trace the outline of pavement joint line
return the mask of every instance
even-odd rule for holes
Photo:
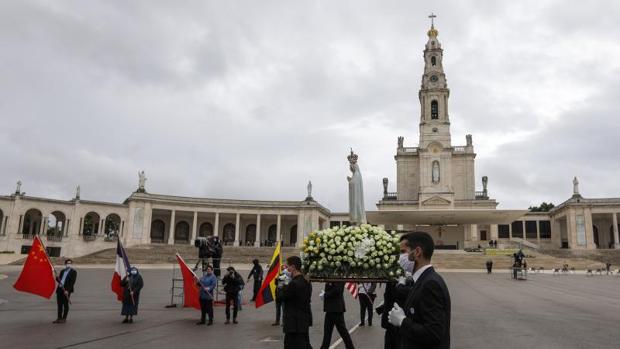
[[[70,344],[58,347],[55,349],[62,349],[74,347],[79,346],[85,344],[101,341],[112,338],[126,335],[152,329],[155,328],[166,325],[176,322],[182,321],[184,320],[175,320],[171,321],[165,322],[162,323],[137,329],[132,331],[131,330],[113,334],[105,336]]]
[[[341,337],[328,348],[330,349],[334,349],[342,342],[342,338]],[[356,325],[348,331],[351,335],[353,332],[359,328],[360,324],[358,324]]]

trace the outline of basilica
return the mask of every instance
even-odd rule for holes
[[[402,231],[421,230],[432,234],[438,249],[458,249],[484,247],[496,242],[500,246],[524,246],[547,249],[620,249],[618,214],[620,210],[620,198],[587,199],[581,196],[576,177],[570,198],[547,212],[529,212],[525,210],[499,210],[487,187],[488,179],[484,176],[480,177],[481,190],[476,190],[475,161],[476,155],[472,135],[466,135],[460,145],[454,145],[450,128],[449,100],[450,94],[443,64],[443,50],[438,38],[438,30],[431,24],[424,50],[424,70],[420,91],[419,138],[415,146],[406,146],[404,137],[398,137],[395,156],[396,168],[396,190],[391,192],[387,177],[383,181],[383,197],[377,204],[377,211],[366,211],[367,222],[393,230]],[[52,256],[79,256],[113,247],[119,238],[127,246],[145,244],[192,244],[195,238],[217,235],[227,245],[255,247],[272,246],[279,241],[285,246],[299,246],[305,235],[314,230],[349,224],[349,214],[332,212],[313,199],[309,189],[307,198],[297,201],[269,201],[187,197],[151,193],[146,190],[143,171],[137,189],[122,203],[80,200],[79,187],[74,197],[68,200],[61,200],[28,196],[22,193],[20,181],[14,193],[0,197],[0,253],[26,254],[35,235],[41,236]]]

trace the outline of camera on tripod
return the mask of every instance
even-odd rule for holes
[[[213,251],[210,251],[209,244],[206,238],[202,237],[200,237],[195,239],[194,244],[195,247],[198,248],[198,257],[201,258],[208,258],[213,257]]]
[[[202,263],[203,273],[206,269],[207,263],[207,259],[211,258],[214,269],[214,272],[218,278],[220,275],[220,261],[222,257],[223,253],[223,249],[220,241],[218,237],[214,236],[208,238],[202,237],[195,238],[194,245],[198,250],[198,261],[195,266],[194,270],[197,270],[198,266]]]

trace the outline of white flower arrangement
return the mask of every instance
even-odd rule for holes
[[[345,279],[368,278],[393,279],[403,276],[403,271],[398,262],[399,246],[399,239],[394,232],[387,232],[380,228],[366,224],[354,227],[342,226],[312,232],[304,239],[302,257],[305,272],[311,277],[322,278],[340,278]]]

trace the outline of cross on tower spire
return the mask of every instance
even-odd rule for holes
[[[434,27],[434,18],[438,17],[433,13],[432,13],[427,17],[431,19],[431,27]]]

